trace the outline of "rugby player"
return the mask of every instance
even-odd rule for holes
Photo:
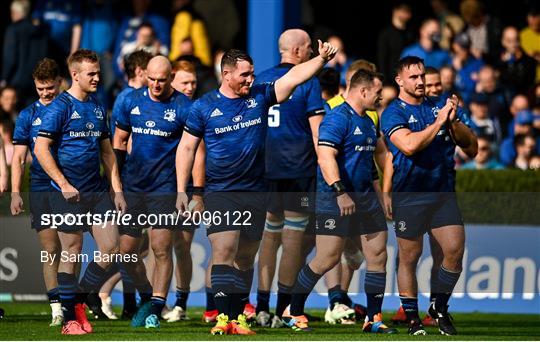
[[[211,280],[215,303],[220,314],[215,327],[211,329],[211,334],[253,334],[242,312],[247,301],[252,283],[254,258],[259,246],[265,220],[265,196],[262,192],[267,190],[264,180],[264,158],[268,110],[273,105],[286,101],[297,86],[308,80],[335,56],[337,49],[327,43],[319,42],[319,55],[306,62],[293,67],[283,76],[274,82],[252,86],[254,69],[251,57],[240,50],[228,50],[224,55],[221,62],[223,81],[219,89],[208,93],[196,101],[191,108],[185,128],[186,133],[180,143],[177,163],[178,183],[177,209],[184,213],[188,208],[187,185],[198,144],[203,137],[207,152],[206,165],[205,206],[212,215],[207,232],[212,248],[212,265]],[[228,219],[232,214],[237,216],[232,220]],[[229,322],[229,317],[238,319]]]
[[[323,120],[319,129],[317,183],[316,218],[316,256],[300,270],[295,283],[290,307],[283,316],[284,322],[295,331],[310,331],[304,312],[305,301],[315,285],[322,276],[340,262],[346,239],[350,238],[362,249],[367,265],[365,288],[367,299],[367,314],[363,328],[366,333],[396,333],[395,329],[388,328],[382,321],[381,309],[386,281],[386,252],[387,230],[385,218],[373,186],[373,156],[379,145],[378,141],[381,137],[372,119],[366,114],[366,110],[374,111],[381,98],[382,84],[382,75],[361,68],[352,76],[345,103],[336,107]]]
[[[430,250],[433,261],[430,278],[430,298],[429,296],[430,305],[435,302],[436,296],[436,286],[439,272],[443,257],[441,248],[430,232],[428,232],[430,245]],[[447,97],[443,95],[443,90],[440,73],[436,68],[430,67],[425,67],[425,92],[426,96],[439,98],[438,102],[445,101]],[[455,158],[456,142],[448,136],[445,139],[447,143],[447,152],[449,191],[455,191]],[[462,148],[463,152],[470,158],[474,158],[478,150],[478,145],[477,140],[473,132],[469,131],[468,135],[471,143],[467,148]],[[391,192],[392,164],[387,167],[389,173],[384,177],[385,183],[383,190],[385,196]],[[401,305],[392,319],[393,323],[407,323],[407,318]],[[469,119],[467,113],[459,106],[457,110],[458,119],[463,123],[469,127]],[[422,322],[424,326],[438,326],[436,320],[427,313]],[[390,201],[387,207],[391,209],[391,196]],[[397,258],[397,264],[399,264],[399,258]]]
[[[266,142],[266,165],[265,176],[269,184],[268,207],[264,231],[261,243],[258,263],[259,271],[257,298],[257,323],[262,326],[281,326],[281,314],[290,303],[291,290],[304,258],[305,251],[303,237],[310,219],[310,212],[313,212],[313,200],[315,188],[316,156],[314,145],[318,138],[318,129],[324,113],[320,86],[316,76],[299,85],[287,101],[270,107],[268,114],[268,128]],[[298,29],[290,29],[282,33],[278,42],[281,59],[280,64],[261,73],[256,79],[256,84],[273,82],[288,72],[293,66],[308,61],[312,56],[311,39],[305,31]],[[278,274],[278,288],[276,314],[271,320],[269,307],[270,291],[276,267],[276,254],[281,244],[282,250]]]
[[[95,224],[86,220],[80,225],[64,221],[57,228],[62,250],[69,257],[60,259],[57,277],[65,324],[62,329],[62,334],[78,335],[93,332],[92,326],[87,319],[83,302],[87,293],[99,291],[102,285],[110,276],[111,268],[118,256],[118,230],[116,225],[110,221],[114,215],[104,215],[114,210],[109,194],[109,184],[100,174],[101,160],[114,194],[114,205],[118,211],[124,212],[126,207],[116,161],[110,142],[105,110],[94,95],[100,79],[100,70],[98,57],[94,51],[80,49],[71,54],[67,61],[72,81],[71,87],[56,98],[44,111],[34,149],[35,156],[44,170],[51,179],[51,185],[59,191],[52,192],[50,200],[51,213],[65,216],[71,214],[76,218],[89,212],[94,216],[100,217],[102,222]],[[89,263],[79,283],[74,269],[81,254],[83,237],[83,231],[86,227],[90,229],[102,257]]]
[[[52,262],[42,262],[43,275],[52,312],[52,321],[50,326],[61,326],[63,322],[63,314],[61,308],[57,278],[61,247],[56,229],[51,229],[50,225],[43,225],[41,221],[41,215],[52,212],[49,205],[49,193],[53,191],[49,177],[40,165],[34,154],[35,141],[42,123],[42,117],[44,110],[56,97],[60,91],[61,80],[57,63],[52,59],[44,58],[35,66],[32,75],[39,99],[28,107],[22,110],[17,119],[13,138],[14,150],[12,162],[11,183],[11,215],[18,215],[24,211],[24,204],[20,193],[25,170],[26,157],[29,149],[32,156],[32,163],[30,169],[30,201],[29,206],[31,213],[31,226],[38,234],[42,251],[46,251],[48,255],[55,256]]]
[[[128,212],[135,216],[155,214],[175,214],[176,184],[175,164],[176,152],[183,130],[188,109],[191,103],[188,97],[177,91],[171,85],[173,78],[171,63],[164,56],[156,56],[149,61],[147,68],[148,87],[141,88],[132,92],[127,96],[116,120],[116,131],[114,139],[114,147],[118,160],[126,160],[122,172],[122,178],[128,204]],[[160,328],[159,318],[165,305],[170,283],[170,278],[173,268],[172,254],[173,240],[173,231],[186,223],[163,220],[152,226],[150,233],[150,243],[155,259],[152,287],[146,278],[145,266],[140,259],[135,263],[124,264],[137,287],[138,281],[145,288],[139,291],[146,294],[152,288],[151,300],[145,299],[145,303],[132,320],[132,326],[144,326],[148,328]],[[143,227],[127,225],[121,228],[120,248],[122,253],[127,254],[137,253]],[[126,159],[125,145],[131,136],[131,150]],[[195,185],[205,174],[201,172],[195,176]],[[200,170],[194,167],[194,172]]]
[[[425,70],[423,60],[417,57],[407,56],[398,61],[395,79],[400,88],[399,97],[391,103],[382,115],[382,128],[393,156],[392,194],[392,212],[399,249],[398,286],[401,300],[409,326],[409,335],[425,335],[426,332],[418,314],[416,267],[423,248],[423,234],[430,231],[434,239],[441,247],[443,258],[437,278],[435,303],[431,303],[428,313],[437,320],[441,334],[455,335],[456,331],[448,312],[448,301],[461,273],[465,234],[462,219],[456,199],[449,188],[450,181],[448,167],[448,137],[452,138],[457,145],[467,148],[472,144],[467,126],[460,122],[457,113],[457,98],[453,96],[447,100],[444,106],[434,99],[425,96]]]

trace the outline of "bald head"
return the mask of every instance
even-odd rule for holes
[[[278,42],[279,46],[279,50],[282,57],[282,62],[287,63],[298,64],[307,61],[311,56],[312,51],[311,46],[311,40],[308,34],[304,31],[300,29],[290,29],[283,32],[280,37]]]
[[[167,98],[171,95],[174,90],[171,86],[172,78],[172,68],[171,64],[167,58],[163,56],[156,56],[151,59],[148,63],[147,68],[147,72],[148,86],[151,96],[159,100],[162,100]]]

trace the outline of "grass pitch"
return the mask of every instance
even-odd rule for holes
[[[50,320],[49,305],[45,303],[0,303],[6,313],[4,319],[0,320],[0,340],[163,340],[280,340],[284,341],[303,340],[328,340],[332,341],[347,340],[511,340],[515,341],[530,340],[540,340],[540,315],[495,314],[475,313],[461,314],[457,313],[453,315],[459,335],[451,337],[440,336],[437,328],[427,328],[429,336],[408,336],[406,327],[398,327],[399,335],[381,335],[363,334],[360,324],[350,326],[342,325],[331,325],[321,322],[314,322],[309,325],[315,330],[309,333],[297,333],[287,328],[275,329],[255,327],[257,335],[251,336],[239,336],[235,335],[219,336],[210,336],[209,331],[211,325],[200,322],[203,308],[190,308],[187,313],[193,320],[175,323],[162,322],[160,330],[147,330],[143,328],[130,328],[129,321],[117,320],[92,321],[95,333],[82,336],[64,336],[60,334],[60,327],[49,327]],[[325,316],[323,310],[308,310],[310,314],[321,317]],[[388,312],[385,316],[389,322],[392,313]],[[119,308],[115,308],[118,313]]]

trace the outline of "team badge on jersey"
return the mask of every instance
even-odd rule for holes
[[[164,115],[163,119],[168,120],[166,121],[173,122],[175,120],[176,116],[175,109],[167,109],[164,111]]]
[[[247,106],[249,108],[255,108],[258,104],[255,100],[254,98],[250,98],[246,100]]]
[[[104,118],[102,110],[98,107],[97,106],[94,110],[95,115],[96,113],[96,118],[100,120],[104,120],[102,119]]]

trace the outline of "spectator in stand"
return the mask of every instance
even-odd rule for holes
[[[170,24],[164,17],[150,12],[149,9],[151,4],[151,0],[132,0],[132,7],[133,13],[122,20],[120,27],[117,33],[114,52],[114,67],[116,75],[119,79],[123,79],[124,74],[121,67],[122,59],[118,57],[124,45],[131,42],[135,41],[137,37],[137,32],[142,23],[146,22],[151,24],[155,33],[156,40],[162,45],[168,48],[170,45]]]
[[[452,44],[453,57],[452,62],[453,67],[456,71],[456,80],[455,85],[456,89],[460,94],[467,105],[469,103],[472,95],[475,91],[476,84],[478,77],[478,73],[484,64],[481,60],[473,56],[470,52],[471,41],[466,33],[461,33],[456,36]]]
[[[469,36],[471,40],[471,52],[477,59],[482,59],[488,63],[495,61],[500,50],[500,41],[502,28],[499,19],[486,15],[484,6],[480,0],[466,0],[461,2],[460,7],[461,16],[465,20],[467,27],[465,31]]]
[[[49,51],[52,57],[64,68],[66,68],[66,58],[71,53],[79,49],[81,36],[81,8],[79,0],[37,0],[32,14],[32,18],[36,24],[44,24],[47,28],[50,41]]]
[[[234,47],[238,45],[238,38],[243,39],[240,37],[241,31],[241,19],[237,5],[239,2],[235,0],[198,0],[194,2],[194,8],[204,19],[211,44],[211,50],[214,51],[221,49],[225,50]],[[185,0],[175,0],[181,2]]]
[[[439,44],[441,37],[441,29],[438,21],[432,18],[429,18],[424,21],[421,26],[419,32],[419,38],[418,42],[405,48],[402,52],[400,57],[411,56],[416,56],[423,59],[426,67],[429,66],[439,69],[446,65],[451,65],[451,58],[448,52],[440,48]]]
[[[386,80],[392,80],[394,75],[394,68],[398,61],[402,50],[407,46],[414,42],[414,34],[407,25],[412,16],[410,5],[403,3],[397,3],[392,9],[392,16],[390,25],[383,29],[379,34],[377,42],[377,64],[381,73],[384,75]]]
[[[534,155],[532,158],[531,156],[529,168],[533,170],[540,170],[540,155]]]
[[[456,73],[454,69],[450,66],[445,66],[441,68],[440,69],[441,84],[443,89],[443,94],[441,95],[449,97],[452,94],[457,94],[458,92],[455,86],[456,78]]]
[[[381,98],[382,98],[377,109],[378,114],[379,113],[383,113],[384,111],[387,107],[394,99],[398,97],[398,91],[394,85],[389,84],[384,86],[381,93]]]
[[[534,116],[532,112],[528,110],[524,110],[517,114],[514,120],[514,135],[508,137],[502,141],[499,155],[499,159],[504,165],[508,166],[512,165],[516,157],[515,138],[519,135],[530,135],[534,137],[533,132],[534,132],[533,125]],[[538,141],[538,144],[534,145],[538,148],[535,154],[540,154],[540,141]],[[540,137],[536,137],[535,140],[540,140]]]
[[[116,62],[120,65],[122,65],[122,71],[124,58],[134,52],[139,50],[143,50],[149,53],[154,56],[159,54],[164,55],[168,55],[168,48],[160,43],[160,41],[156,39],[154,30],[151,24],[146,22],[141,24],[137,31],[136,40],[125,44],[124,45],[118,57],[122,60]]]
[[[476,135],[485,137],[493,144],[498,144],[501,140],[500,128],[497,122],[490,117],[488,108],[489,98],[483,94],[474,94],[471,99],[470,107],[471,117],[471,128],[475,133]]]
[[[520,38],[522,47],[525,52],[530,56],[536,59],[537,63],[536,74],[536,81],[540,83],[540,5],[537,4],[529,9],[527,16],[527,22],[528,26],[523,29],[520,33]]]
[[[30,4],[28,0],[16,0],[11,3],[10,10],[12,23],[6,29],[3,46],[3,59],[1,83],[14,87],[22,100],[21,106],[25,107],[37,99],[34,89],[34,84],[31,76],[33,67],[40,60],[46,56],[48,51],[48,38],[42,27],[33,25],[29,17],[30,9]]]
[[[478,146],[478,152],[474,160],[468,162],[462,165],[461,169],[476,169],[474,170],[489,169],[491,170],[496,169],[502,169],[505,167],[501,164],[492,156],[493,154],[490,141],[488,137],[482,136],[477,136]]]
[[[17,92],[15,88],[11,86],[6,86],[0,90],[0,119],[6,119],[14,123],[18,116],[17,106],[18,102],[18,96]]]
[[[525,53],[521,46],[518,30],[514,26],[509,26],[504,29],[501,41],[503,50],[497,63],[497,68],[500,72],[500,82],[509,93],[512,96],[518,93],[525,94],[535,85],[535,76],[537,64],[536,60]],[[538,43],[540,46],[540,39]]]
[[[192,45],[192,54],[198,58],[205,66],[211,66],[212,60],[210,44],[205,25],[202,18],[193,8],[191,0],[175,0],[177,11],[171,31],[171,46],[169,59],[174,61],[180,56],[184,54],[180,46],[188,39]]]
[[[335,97],[339,95],[340,81],[340,75],[338,71],[333,68],[326,67],[321,70],[317,76],[320,84],[321,90],[321,94],[324,101],[324,108],[326,113],[329,113],[331,109],[328,103],[328,101]]]
[[[335,68],[340,74],[340,85],[345,88],[346,85],[346,74],[349,67],[353,61],[353,59],[349,58],[346,52],[343,41],[340,37],[336,35],[332,35],[327,39],[328,43],[337,48],[338,52],[334,58],[327,63],[327,66]]]
[[[488,112],[491,118],[497,121],[502,129],[506,130],[506,128],[508,123],[511,119],[508,109],[509,109],[508,101],[503,90],[499,87],[496,70],[492,66],[486,65],[478,72],[478,80],[476,86],[476,93],[485,94],[488,98]],[[502,133],[506,136],[506,131]]]
[[[533,115],[533,125],[534,129],[538,132],[540,132],[540,97],[537,97],[533,106],[533,111],[532,109]]]
[[[83,14],[81,44],[81,48],[94,51],[98,54],[100,63],[100,80],[97,94],[98,98],[106,108],[110,107],[109,96],[115,83],[115,75],[112,67],[113,65],[112,55],[114,47],[114,41],[118,27],[118,23],[113,4],[113,0],[85,0],[83,8]]]
[[[465,26],[463,19],[459,16],[451,11],[448,7],[448,0],[431,0],[431,6],[433,11],[435,15],[438,20],[442,30],[441,33],[441,38],[440,45],[442,49],[446,50],[450,50],[452,42],[454,38],[457,34],[461,33]]]
[[[516,168],[523,170],[527,170],[531,168],[531,161],[537,150],[537,141],[532,134],[517,134],[514,138],[515,157],[511,165]]]
[[[526,111],[529,109],[529,102],[526,96],[522,95],[516,95],[512,100],[509,110],[512,116],[512,120],[510,122],[507,127],[507,135],[510,136],[514,136],[514,127],[515,119],[519,112]]]

